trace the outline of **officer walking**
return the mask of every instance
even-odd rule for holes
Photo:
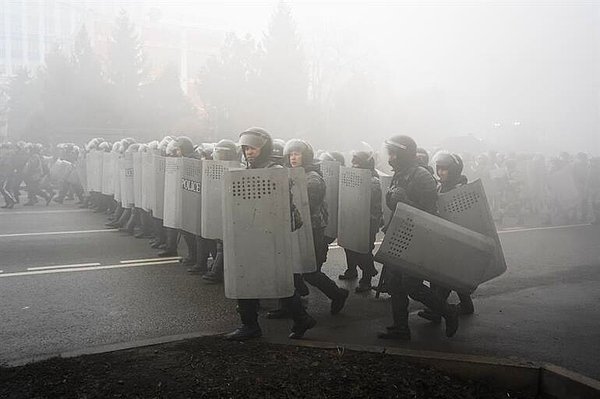
[[[264,129],[255,127],[247,130],[240,134],[239,144],[242,148],[244,158],[247,164],[247,169],[253,169],[279,167],[271,159],[273,145],[271,135]],[[255,338],[262,336],[262,331],[258,323],[258,317],[259,299],[238,299],[238,310],[242,322],[242,326],[225,336],[227,340],[245,340]],[[294,295],[288,298],[282,299],[284,306],[289,309],[294,322],[289,338],[294,339],[299,339],[303,337],[306,331],[312,328],[316,325],[316,320],[309,316],[304,308],[298,295],[295,292]]]
[[[386,196],[386,205],[394,212],[399,201],[432,214],[436,214],[437,188],[436,181],[428,170],[418,165],[416,154],[417,147],[415,142],[412,138],[402,135],[392,137],[385,142],[389,158],[389,163],[394,172],[390,188]],[[408,313],[409,297],[423,303],[434,312],[442,315],[446,324],[446,334],[449,338],[454,335],[458,328],[458,313],[455,307],[449,305],[431,288],[425,285],[423,280],[403,273],[392,265],[384,265],[386,272],[386,287],[391,297],[393,325],[387,327],[387,331],[379,333],[378,337],[384,339],[410,340],[410,329],[408,325]]]

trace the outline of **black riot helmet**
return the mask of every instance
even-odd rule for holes
[[[283,164],[284,151],[285,145],[286,144],[284,140],[280,139],[273,139],[273,146],[272,157],[273,161],[279,164]]]
[[[220,161],[239,161],[239,152],[237,144],[230,140],[224,139],[215,144],[213,152],[213,159]]]
[[[357,167],[363,169],[369,169],[373,170],[375,167],[374,151],[366,142],[362,142],[364,148],[360,150],[356,150],[352,152],[352,158],[351,162],[353,167]]]
[[[175,139],[175,141],[176,141],[182,156],[185,157],[192,157],[192,156],[194,152],[194,145],[190,138],[186,136],[180,136]]]
[[[291,139],[286,143],[284,148],[283,155],[285,159],[285,163],[289,166],[289,156],[291,152],[297,152],[302,154],[302,162],[303,166],[309,165],[314,163],[314,152],[312,146],[307,142],[303,140],[299,139]]]
[[[448,170],[449,175],[451,178],[455,178],[459,177],[462,173],[463,169],[463,162],[460,156],[456,154],[446,153],[448,152],[443,152],[436,155],[435,159],[435,163],[436,169],[441,169]]]
[[[404,135],[396,135],[385,141],[386,148],[390,157],[389,163],[395,171],[414,165],[416,161],[416,156],[417,146],[415,142],[411,137]]]
[[[270,134],[265,129],[258,127],[252,127],[239,134],[239,141],[238,143],[241,147],[248,146],[261,149],[260,155],[253,163],[256,165],[267,164],[270,160],[273,149],[273,142]]]
[[[421,147],[417,147],[416,154],[419,165],[426,167],[429,165],[430,157],[428,151]]]

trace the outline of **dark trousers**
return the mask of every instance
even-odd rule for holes
[[[197,250],[196,235],[193,234],[182,230],[178,230],[183,237],[185,242],[188,249],[188,259],[193,262],[196,262],[198,253]]]
[[[16,202],[14,197],[10,190],[8,178],[0,178],[0,193],[3,197],[6,204],[7,205],[13,204]]]
[[[238,311],[243,325],[254,327],[258,326],[258,319],[259,299],[238,299]],[[301,323],[306,315],[306,311],[302,305],[299,295],[294,294],[293,296],[286,298],[280,300],[283,306],[290,311],[293,320],[297,323]]]
[[[165,227],[164,228],[166,236],[166,246],[165,250],[170,251],[177,251],[178,243],[179,230],[171,228]]]
[[[391,296],[392,312],[394,326],[399,327],[408,327],[408,315],[409,297],[414,300],[421,302],[435,313],[443,316],[447,314],[448,308],[446,301],[437,293],[435,289],[429,287],[424,284],[423,280],[414,277],[408,276],[388,265],[385,278],[388,291]]]
[[[328,245],[325,240],[324,229],[313,229],[313,235],[314,245],[317,263],[317,269],[315,272],[302,274],[304,281],[317,288],[323,292],[329,299],[333,299],[339,296],[340,290],[334,281],[329,278],[326,274],[321,271],[323,263],[324,263],[327,257]]]
[[[375,268],[373,256],[372,251],[368,253],[364,254],[353,251],[348,249],[344,249],[346,257],[347,265],[347,269],[355,271],[357,266],[362,270],[362,276],[361,281],[370,283],[371,279],[377,272]]]
[[[37,201],[37,196],[40,196],[44,198],[44,199],[48,199],[49,195],[49,194],[42,190],[41,187],[41,182],[39,181],[29,181],[26,183],[26,187],[28,194],[29,201]]]

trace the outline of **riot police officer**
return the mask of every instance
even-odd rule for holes
[[[389,158],[389,163],[394,172],[390,188],[386,196],[386,204],[394,212],[399,201],[432,214],[436,214],[437,188],[436,181],[428,170],[418,165],[416,154],[417,145],[412,138],[402,135],[392,137],[385,142]],[[387,290],[391,296],[393,324],[384,332],[379,333],[378,337],[384,339],[410,340],[410,330],[408,324],[408,313],[409,297],[423,303],[431,310],[442,315],[446,323],[446,334],[449,338],[454,335],[458,328],[458,313],[455,307],[448,305],[444,299],[440,297],[436,291],[424,284],[424,280],[403,273],[393,265],[384,265],[386,272],[385,278]]]
[[[375,169],[375,161],[373,151],[368,150],[354,151],[352,155],[352,167],[363,169],[367,169],[371,171],[371,200],[369,238],[369,252],[363,254],[344,248],[347,262],[347,269],[342,276],[348,279],[353,276],[357,277],[357,265],[362,271],[362,275],[358,285],[355,290],[357,293],[369,291],[372,289],[371,283],[372,277],[376,276],[378,273],[375,267],[372,252],[375,247],[375,243],[376,235],[380,229],[383,215],[382,208],[382,194],[379,175]]]
[[[328,219],[325,198],[326,187],[319,167],[314,161],[314,153],[310,144],[303,140],[294,139],[287,142],[284,149],[284,161],[287,167],[302,167],[305,171],[307,179],[307,187],[317,269],[315,272],[302,274],[301,278],[297,274],[294,278],[296,289],[299,293],[306,289],[303,285],[303,280],[318,288],[331,300],[330,312],[333,316],[341,311],[349,294],[348,290],[338,287],[334,281],[320,270],[327,258],[328,245],[325,239],[324,232]],[[286,317],[286,309],[282,308],[269,313],[268,317],[273,318]]]
[[[202,276],[203,281],[208,284],[216,284],[223,281],[224,262],[223,261],[223,240],[212,240],[216,245],[216,254],[213,260],[210,270]],[[215,146],[212,156],[215,161],[240,161],[240,153],[237,144],[230,140],[225,139],[218,142]],[[282,146],[281,152],[283,152],[283,148]]]
[[[239,144],[242,148],[244,158],[248,169],[257,169],[262,168],[279,167],[271,159],[273,146],[272,139],[269,133],[264,129],[255,127],[247,130],[240,134]],[[226,335],[226,339],[233,340],[245,340],[262,336],[261,328],[258,323],[258,315],[259,299],[238,299],[238,310],[242,322],[242,326],[234,331]],[[289,338],[294,339],[298,339],[302,338],[306,331],[316,325],[316,320],[307,314],[298,295],[294,294],[293,296],[282,300],[286,308],[290,310],[294,323]]]
[[[435,161],[436,172],[439,179],[438,193],[446,193],[456,188],[468,183],[467,177],[462,174],[463,168],[463,163],[462,159],[458,154],[442,153],[436,154]],[[469,292],[456,292],[460,300],[459,307],[460,313],[465,315],[474,313],[474,306]],[[441,322],[441,315],[433,312],[429,309],[421,311],[417,314],[423,318],[435,322]],[[443,299],[447,299],[451,293],[451,289],[434,284],[433,287]]]

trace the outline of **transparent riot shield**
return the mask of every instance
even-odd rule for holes
[[[142,153],[138,152],[132,153],[133,163],[133,173],[134,205],[135,207],[142,208],[142,183],[143,179],[142,158]]]
[[[154,154],[153,157],[154,179],[154,192],[155,196],[153,212],[153,216],[159,219],[163,219],[164,215],[164,203],[165,181],[165,174],[166,158],[162,156]]]
[[[142,152],[142,197],[142,208],[146,211],[152,211],[154,206],[153,205],[155,199],[154,190],[154,180],[153,157],[152,153],[149,151],[145,152]]]
[[[389,190],[393,176],[389,175],[379,172],[381,190],[382,192],[382,207],[384,223],[387,224],[390,220],[392,216],[392,212],[389,208],[386,203],[386,195]]]
[[[181,183],[183,158],[179,157],[167,157],[165,166],[164,193],[164,201],[163,226],[178,229],[182,229],[182,194]]]
[[[223,215],[222,211],[223,203],[223,187],[225,171],[235,168],[240,168],[240,163],[232,161],[224,161],[204,160],[202,167],[203,171],[202,180],[201,195],[202,199],[201,204],[201,236],[208,239],[223,239]]]
[[[471,183],[456,188],[446,193],[440,194],[438,198],[438,210],[441,217],[449,221],[488,237],[492,239],[495,243],[494,257],[491,264],[485,270],[482,280],[487,281],[504,273],[507,268],[501,244],[492,216],[482,183],[479,179]]]
[[[337,241],[339,246],[360,253],[368,253],[370,249],[369,237],[370,229],[371,173],[369,169],[363,169],[344,167],[340,167],[339,196],[338,219],[338,228]]]
[[[487,279],[488,271],[493,259],[496,243],[491,238],[400,202],[397,207],[383,242],[375,256],[375,260],[392,268],[399,268],[402,272],[460,292],[470,292]]]
[[[224,232],[224,284],[226,297],[231,299],[276,298],[284,298],[293,295],[294,290],[292,265],[290,201],[290,195],[288,171],[283,168],[268,168],[270,169],[232,170],[225,172],[223,196]]]
[[[290,182],[291,202],[301,216],[302,226],[291,233],[292,235],[292,267],[294,273],[308,273],[316,271],[317,267],[309,203],[307,187],[307,179],[306,174],[303,168],[291,168],[289,171]]]
[[[106,152],[102,153],[103,159],[103,165],[102,188],[102,194],[109,195],[114,195],[114,183],[113,181],[114,177],[114,168],[112,164],[112,160],[113,158],[112,153]]]
[[[321,161],[320,166],[323,177],[326,184],[326,188],[325,201],[327,206],[329,217],[328,223],[325,229],[325,237],[336,238],[337,236],[338,222],[339,187],[340,163],[336,161]]]
[[[182,205],[182,230],[197,235],[201,235],[201,196],[202,174],[202,161],[197,159],[189,158],[183,158],[182,171],[182,176],[180,188],[182,191],[181,197]]]

